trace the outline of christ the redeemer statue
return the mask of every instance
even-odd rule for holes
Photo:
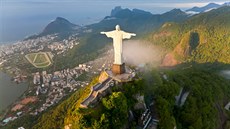
[[[125,32],[121,30],[119,25],[116,25],[115,30],[107,32],[101,32],[101,34],[105,34],[108,38],[112,38],[113,39],[114,55],[114,61],[113,72],[116,74],[120,74],[124,72],[124,70],[121,70],[121,72],[115,72],[117,71],[116,69],[119,69],[118,67],[120,66],[121,67],[125,67],[123,66],[122,66],[124,62],[123,63],[122,48],[122,40],[125,39],[129,39],[133,36],[136,36],[136,34],[132,33]],[[119,68],[122,69],[123,69],[125,68]],[[115,69],[114,71],[114,66],[115,68]]]

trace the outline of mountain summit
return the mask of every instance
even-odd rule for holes
[[[174,9],[161,15],[161,17],[165,19],[165,21],[171,21],[169,20],[173,19],[173,21],[181,21],[185,20],[188,16],[187,14],[179,9]]]
[[[122,10],[121,6],[116,6],[113,10],[112,8],[111,15],[112,17],[116,15],[116,13]]]
[[[113,10],[112,8],[111,15],[106,17],[107,18],[112,18],[110,17],[119,18],[129,18],[136,17],[140,17],[144,16],[144,17],[148,16],[148,17],[153,15],[149,12],[137,9],[135,9],[131,10],[127,8],[123,9],[122,10],[121,6],[119,6],[115,7]]]
[[[186,12],[192,12],[196,13],[207,12],[207,11],[221,7],[221,5],[214,3],[209,3],[208,5],[201,7],[194,7],[190,9],[186,10]]]
[[[72,31],[78,29],[80,26],[74,24],[70,22],[64,18],[60,17],[57,17],[55,20],[48,24],[40,35],[45,35],[49,34],[60,33],[68,31]]]

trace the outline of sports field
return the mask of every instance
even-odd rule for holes
[[[52,59],[51,55],[50,57],[51,53],[45,52],[40,52],[38,53],[32,53],[28,54],[25,56],[26,58],[34,67],[39,68],[44,68],[50,66],[52,63]]]

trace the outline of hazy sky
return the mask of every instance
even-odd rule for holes
[[[179,8],[183,10],[196,6],[203,6],[211,2],[222,4],[227,1],[219,0],[213,0],[215,1],[207,0],[146,0],[0,0],[0,41],[12,41],[20,39],[25,36],[41,32],[44,27],[52,20],[59,16],[59,17],[63,17],[76,24],[83,25],[98,21],[110,14],[111,10],[116,6],[121,6],[124,8],[128,8],[132,9],[135,8],[142,9],[146,11],[150,11],[151,13],[156,14],[163,13],[170,10],[174,8]]]
[[[35,4],[35,6],[39,7],[40,6],[54,6],[59,3],[62,3],[63,5],[64,6],[70,4],[72,4],[76,6],[77,7],[91,7],[96,6],[93,8],[101,9],[110,7],[110,8],[115,6],[120,5],[128,7],[142,8],[157,7],[163,7],[182,8],[186,8],[196,6],[202,6],[208,3],[212,2],[219,3],[223,3],[227,1],[221,0],[182,0],[184,1],[180,0],[0,0],[0,1],[3,6],[7,6],[18,7],[24,5],[29,5],[31,6]]]

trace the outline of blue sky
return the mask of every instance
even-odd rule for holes
[[[83,25],[98,21],[104,18],[105,16],[110,15],[111,10],[116,6],[121,6],[124,8],[129,8],[131,9],[136,8],[151,12],[151,13],[156,14],[163,13],[175,8],[179,8],[183,10],[197,6],[203,6],[211,2],[222,4],[227,1],[219,0],[172,0],[0,0],[0,41],[14,41],[20,39],[25,36],[41,32],[44,27],[51,21],[58,17],[63,17],[76,24]]]

